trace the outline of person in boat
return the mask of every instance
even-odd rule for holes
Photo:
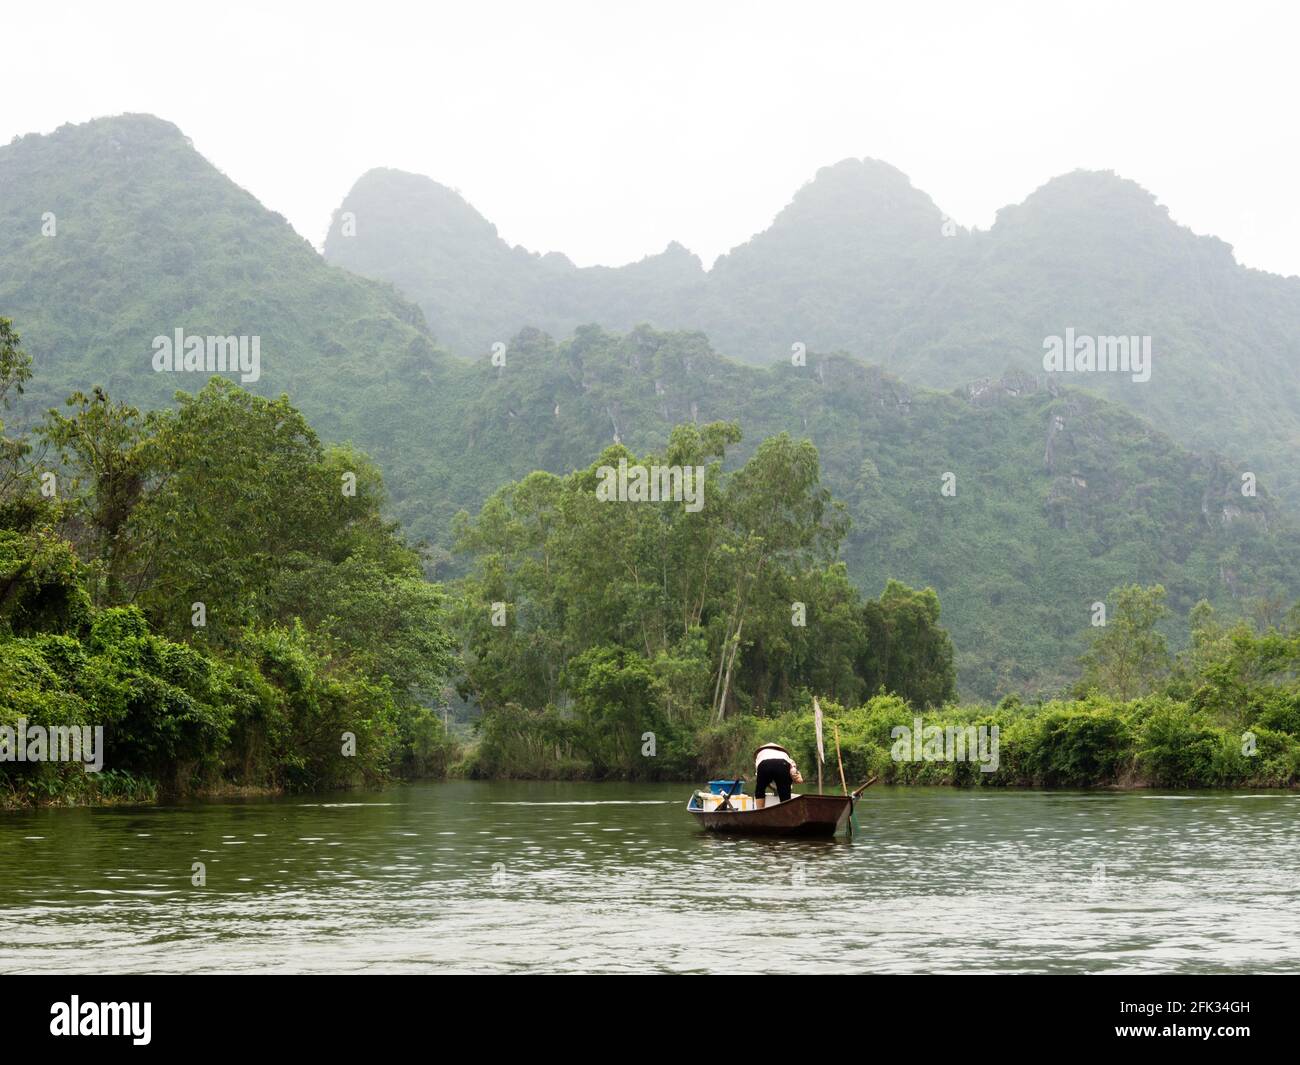
[[[792,784],[802,783],[802,778],[792,756],[784,747],[774,743],[763,745],[755,751],[756,782],[754,795],[756,808],[764,808],[768,787],[776,785],[779,801],[784,802],[790,800]]]

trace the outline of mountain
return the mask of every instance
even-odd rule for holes
[[[889,371],[809,346],[806,365],[749,366],[722,356],[701,332],[578,326],[553,339],[539,329],[502,330],[503,358],[457,359],[436,344],[421,312],[392,287],[329,264],[284,222],[205,161],[175,126],[148,116],[127,115],[18,139],[0,150],[0,316],[12,318],[37,366],[23,415],[30,419],[71,389],[104,384],[116,399],[161,406],[176,388],[195,391],[208,374],[154,372],[153,338],[173,333],[260,336],[262,375],[246,386],[267,395],[286,391],[327,440],[351,440],[370,452],[383,470],[393,517],[432,544],[431,572],[452,576],[461,562],[448,553],[454,514],[477,507],[498,485],[539,468],[561,473],[590,463],[613,438],[640,452],[661,446],[677,422],[735,420],[746,439],[730,461],[743,461],[762,437],[785,430],[818,444],[825,480],[854,519],[845,558],[851,578],[874,596],[890,577],[937,588],[958,653],[959,680],[965,693],[989,697],[1054,688],[1075,675],[1092,604],[1121,582],[1164,583],[1179,614],[1203,596],[1240,613],[1260,596],[1299,593],[1300,539],[1262,476],[1258,496],[1242,497],[1237,464],[1189,450],[1116,403],[1032,374],[995,372],[970,386],[938,391],[905,384]],[[942,235],[942,216],[894,170],[856,164],[803,190],[780,223],[707,275],[743,274],[776,257],[815,263],[819,247],[806,241],[811,227],[843,221],[843,242],[823,250],[844,255],[876,233],[855,277],[904,296],[908,284],[884,268],[925,239],[934,245],[915,268],[976,247]],[[702,270],[681,248],[616,271],[581,271],[562,260],[498,248],[491,227],[430,182],[389,171],[376,176],[394,195],[352,200],[357,234],[330,245],[401,227],[403,203],[427,202],[430,219],[408,219],[412,233],[441,216],[450,240],[488,249],[475,277],[510,278],[510,263],[555,274],[558,292],[604,283],[611,299],[650,289],[665,299]],[[885,209],[845,215],[865,185],[893,198]],[[43,213],[55,215],[55,235],[42,236]]]
[[[502,241],[494,227],[454,191],[426,178],[388,168],[367,172],[350,191],[336,215],[325,242],[325,258],[361,275],[390,281],[404,292],[415,293],[428,320],[437,322],[437,339],[455,353],[473,355],[488,351],[493,343],[506,341],[523,326],[534,326],[559,336],[593,320],[592,307],[599,307],[598,320],[612,328],[631,328],[653,307],[660,317],[686,300],[705,277],[700,261],[679,244],[670,244],[662,253],[622,268],[579,268],[561,254],[538,255]]]
[[[1300,278],[1283,278],[1239,266],[1229,245],[1178,226],[1146,190],[1111,173],[1079,171],[1051,180],[1018,205],[1004,208],[988,232],[961,229],[896,169],[878,161],[850,159],[820,170],[765,230],[722,257],[706,272],[679,246],[630,267],[577,269],[561,256],[538,257],[500,241],[492,227],[455,194],[425,179],[386,171],[365,174],[342,204],[362,219],[353,237],[342,237],[337,215],[324,249],[326,258],[370,277],[388,280],[421,306],[436,335],[453,351],[472,355],[528,324],[561,336],[587,321],[620,331],[645,323],[661,328],[705,331],[721,352],[754,365],[787,360],[795,342],[820,351],[843,351],[891,370],[909,383],[949,389],[1015,371],[1044,375],[1045,342],[1051,337],[1150,337],[1151,371],[1147,381],[1126,373],[1062,373],[1061,383],[1094,391],[1127,405],[1184,445],[1219,450],[1246,471],[1268,477],[1286,508],[1300,512]],[[455,226],[456,240],[445,237],[443,226]]]
[[[177,388],[194,390],[207,375],[154,372],[154,339],[182,329],[186,335],[257,336],[260,341],[260,378],[246,387],[265,395],[287,393],[316,407],[328,421],[317,425],[338,436],[350,420],[328,396],[347,393],[357,409],[379,406],[384,377],[395,367],[443,362],[420,311],[388,285],[365,280],[327,263],[289,224],[213,168],[173,124],[147,115],[128,115],[62,127],[48,136],[22,136],[0,150],[0,308],[19,325],[36,372],[29,401],[38,408],[61,400],[67,387],[104,384],[112,394],[148,405],[166,403]]]

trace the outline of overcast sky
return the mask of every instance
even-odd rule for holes
[[[1300,275],[1297,17],[1285,3],[1137,3],[860,3],[600,2],[331,3],[71,3],[45,0],[4,6],[0,141],[111,113],[148,111],[177,123],[206,157],[319,246],[333,210],[361,172],[379,165],[416,171],[459,189],[510,241],[538,251],[562,250],[580,265],[625,263],[679,240],[709,262],[764,227],[817,168],[854,155],[892,162],[961,224],[988,228],[998,207],[1019,201],[1049,178],[1077,167],[1111,169],[1146,186],[1183,225],[1227,239],[1248,266]]]

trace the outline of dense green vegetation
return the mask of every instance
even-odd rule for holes
[[[931,707],[884,690],[860,702],[823,700],[828,738],[837,729],[846,777],[854,784],[876,775],[883,783],[973,786],[1214,788],[1219,787],[1293,787],[1300,782],[1300,605],[1279,625],[1262,631],[1246,621],[1224,624],[1206,603],[1196,610],[1188,651],[1164,661],[1113,637],[1136,632],[1147,649],[1161,642],[1154,629],[1162,589],[1116,588],[1117,626],[1101,630],[1087,656],[1097,670],[1058,698],[1026,704],[1012,696],[995,705],[951,702]],[[671,717],[671,687],[631,651],[604,650],[593,656],[600,671],[597,695],[617,694],[621,717],[596,717],[584,702],[592,690],[590,665],[582,662],[574,697],[578,715],[565,715],[552,706],[534,711],[513,700],[485,714],[483,737],[469,769],[488,775],[583,777],[613,774],[655,778],[752,777],[752,750],[763,742],[781,742],[809,775],[816,765],[814,721],[805,690],[798,699],[717,721],[699,715],[693,732],[682,727],[689,717]],[[1100,677],[1127,677],[1132,697],[1122,698],[1095,685]],[[838,788],[835,749],[830,747],[825,775],[830,790]],[[658,743],[648,748],[642,738],[652,731]]]
[[[825,712],[839,727],[845,771],[856,783],[876,774],[885,783],[1060,787],[1293,787],[1300,783],[1300,603],[1280,624],[1264,629],[1242,620],[1225,624],[1206,603],[1194,612],[1188,650],[1174,660],[1148,653],[1161,642],[1154,628],[1163,594],[1159,587],[1115,589],[1115,598],[1124,603],[1115,626],[1101,629],[1087,657],[1100,672],[1085,677],[1067,697],[1027,704],[1012,696],[996,705],[951,705],[923,714],[896,696],[882,694],[857,707],[825,706]],[[760,742],[782,741],[805,767],[815,764],[812,714],[806,708],[777,719],[745,722],[707,771],[745,774],[749,752]],[[907,743],[898,748],[901,727],[913,732],[919,716],[925,729],[949,730],[999,727],[996,769],[984,773],[979,761],[906,758]],[[1125,678],[1133,697],[1125,699],[1095,685],[1100,677]],[[1123,637],[1138,635],[1136,648]]]
[[[514,338],[504,368],[484,359],[444,397],[462,413],[456,431],[464,442],[441,482],[444,498],[471,499],[475,483],[523,478],[539,467],[556,473],[586,466],[616,437],[637,454],[661,450],[676,424],[737,420],[747,437],[726,453],[729,466],[747,460],[756,442],[784,432],[816,444],[824,483],[845,505],[850,524],[841,551],[849,578],[860,591],[875,596],[890,579],[937,590],[957,651],[958,682],[965,695],[994,700],[1012,692],[1033,698],[1053,694],[1073,679],[1091,607],[1113,587],[1135,581],[1164,584],[1175,617],[1184,617],[1203,598],[1229,613],[1244,613],[1262,599],[1300,594],[1300,541],[1265,489],[1247,499],[1231,466],[1185,452],[1121,408],[1082,393],[1037,390],[1031,382],[1012,377],[979,394],[914,391],[847,358],[810,355],[808,365],[753,369],[722,359],[699,334],[664,334],[643,328],[619,337],[589,326],[560,344],[534,331]],[[952,473],[954,494],[944,495],[945,473]]]
[[[1300,376],[1300,278],[1280,278],[1237,265],[1229,245],[1178,226],[1147,190],[1109,173],[1079,171],[1053,179],[1020,204],[1004,208],[988,232],[961,229],[897,169],[875,160],[848,159],[820,169],[764,231],[720,258],[709,271],[680,244],[629,266],[577,268],[557,252],[541,257],[507,246],[489,223],[455,193],[423,177],[382,169],[363,175],[344,200],[325,245],[326,257],[365,276],[390,281],[422,308],[435,333],[456,353],[476,356],[529,324],[563,337],[589,321],[620,332],[647,322],[661,329],[704,331],[722,353],[754,364],[786,362],[796,341],[818,351],[843,351],[888,369],[912,385],[946,388],[996,380],[1009,372],[1043,374],[1043,340],[1073,327],[1081,336],[1144,335],[1152,337],[1153,376],[1139,385],[1122,373],[1061,375],[1060,383],[1092,389],[1131,408],[1187,447],[1216,449],[1271,482],[1291,512],[1300,512]],[[355,236],[342,236],[342,211],[356,216]]]
[[[387,287],[328,265],[288,226],[203,160],[174,126],[146,116],[121,116],[25,138],[0,149],[0,309],[20,322],[38,373],[11,413],[11,423],[32,433],[69,392],[99,386],[142,411],[165,407],[176,388],[197,391],[207,375],[153,373],[150,342],[173,331],[262,337],[262,377],[243,388],[270,401],[286,391],[323,441],[356,443],[382,468],[389,496],[385,510],[413,541],[430,543],[425,575],[442,580],[462,577],[473,555],[453,553],[453,518],[462,509],[476,513],[496,488],[542,469],[560,477],[589,466],[615,439],[636,454],[663,452],[676,425],[735,422],[746,436],[727,449],[723,472],[735,471],[763,440],[785,433],[816,445],[823,484],[843,503],[850,522],[839,552],[846,578],[862,596],[879,596],[891,579],[937,592],[955,648],[958,685],[966,698],[1052,697],[1073,681],[1092,605],[1118,585],[1161,583],[1167,590],[1170,647],[1182,649],[1187,614],[1204,598],[1226,615],[1244,616],[1300,594],[1300,542],[1263,478],[1257,497],[1241,495],[1241,464],[1189,452],[1112,402],[1015,374],[946,392],[915,390],[849,357],[821,355],[811,332],[806,365],[791,365],[787,338],[768,330],[786,359],[766,370],[719,357],[702,334],[635,329],[622,335],[587,325],[558,342],[533,329],[506,336],[505,364],[460,361],[438,348],[419,311]],[[845,273],[848,288],[870,295],[868,284],[906,286],[895,256],[935,220],[886,172],[846,166],[822,177],[797,197],[800,208],[773,229],[796,265],[819,245],[885,256],[869,270]],[[177,553],[162,559],[180,600],[237,539],[192,566]],[[111,534],[89,549],[110,582],[138,579]],[[165,636],[176,639],[188,613],[159,610],[159,593],[143,586],[139,605]],[[881,186],[884,205],[847,217],[864,184]],[[970,349],[1001,368],[1008,345],[973,337]],[[357,242],[384,224],[368,201],[357,216]],[[942,238],[935,224],[935,246],[954,256],[965,238]],[[309,610],[312,574],[302,572],[296,594]],[[893,300],[858,298],[864,315],[893,305]],[[1056,273],[1047,272],[1034,299],[1048,301]],[[41,235],[44,212],[57,216],[57,236]],[[781,305],[778,290],[757,286],[766,304]],[[811,302],[808,325],[834,309]],[[210,625],[234,623],[226,603]],[[283,591],[279,617],[291,617],[290,592]],[[920,351],[933,338],[907,334]],[[792,264],[789,285],[808,271]],[[819,286],[829,301],[841,288]],[[942,494],[948,472],[956,494]]]
[[[430,707],[451,674],[477,712],[478,740],[455,770],[472,775],[681,779],[744,771],[755,743],[777,738],[812,765],[811,694],[820,694],[841,738],[846,773],[898,782],[1059,786],[1289,786],[1300,776],[1300,606],[1283,618],[1275,601],[1257,603],[1255,620],[1223,621],[1207,601],[1193,608],[1184,651],[1169,651],[1164,587],[1117,586],[1070,690],[1027,704],[1012,695],[996,705],[957,702],[953,652],[936,593],[889,580],[878,599],[862,598],[838,556],[851,521],[823,484],[818,448],[781,432],[729,462],[743,438],[735,423],[679,424],[662,450],[639,454],[618,443],[590,465],[562,477],[538,470],[495,491],[476,516],[458,515],[455,546],[469,568],[449,594],[426,580],[418,554],[383,516],[383,480],[367,458],[349,447],[325,447],[288,399],[264,400],[219,377],[169,408],[145,414],[98,391],[75,393],[31,435],[0,434],[0,726],[102,726],[102,773],[61,761],[0,761],[0,802],[137,800],[243,788],[321,788],[448,772],[458,752]],[[999,729],[993,773],[971,759],[913,759],[897,752],[897,728]],[[598,490],[622,466],[700,470],[697,495],[646,501],[610,499]],[[31,372],[8,320],[0,319],[0,402],[26,387]]]
[[[878,600],[861,600],[834,555],[844,531],[843,515],[821,486],[817,449],[783,435],[763,440],[743,465],[728,474],[721,460],[741,436],[734,425],[675,428],[665,451],[637,456],[621,445],[610,446],[592,466],[562,478],[538,471],[494,493],[476,519],[460,518],[458,548],[474,557],[473,571],[459,583],[459,627],[465,642],[463,692],[482,706],[481,738],[464,770],[477,775],[683,779],[746,774],[751,750],[775,739],[814,764],[811,695],[820,694],[841,733],[846,771],[859,780],[874,774],[889,782],[1045,786],[1290,786],[1300,780],[1300,604],[1283,618],[1270,602],[1254,604],[1254,618],[1224,622],[1205,600],[1195,605],[1181,655],[1168,650],[1166,588],[1129,585],[1111,589],[1089,639],[1073,641],[1077,679],[1050,699],[962,703],[954,698],[952,650],[933,588],[919,593],[892,579]],[[694,514],[679,502],[604,503],[596,495],[602,469],[628,464],[706,467],[706,505]],[[998,760],[987,773],[972,759],[918,759],[894,751],[896,727],[913,725],[940,729],[999,728]]]
[[[863,602],[834,557],[845,526],[842,513],[820,484],[817,449],[783,434],[763,441],[740,469],[724,474],[721,460],[741,436],[735,425],[678,426],[662,454],[635,456],[616,444],[594,466],[562,478],[539,471],[496,492],[475,520],[461,519],[458,546],[476,559],[473,571],[461,584],[461,628],[466,646],[464,690],[483,707],[484,736],[470,771],[488,775],[572,771],[593,775],[690,777],[713,734],[739,717],[760,718],[808,701],[814,691],[850,700],[884,689],[920,706],[943,703],[955,694],[951,642],[939,625],[940,605],[933,591],[916,592],[892,581],[879,599]],[[702,505],[693,511],[681,501],[630,502],[597,498],[601,467],[616,468],[695,467],[706,472]]]
[[[102,774],[85,773],[79,765],[49,761],[0,761],[0,802],[173,795],[233,788],[307,788],[382,780],[395,773],[437,771],[453,754],[439,718],[426,709],[454,661],[440,592],[424,580],[418,555],[381,514],[384,498],[380,475],[364,456],[346,448],[326,448],[288,400],[263,400],[217,378],[195,395],[180,395],[175,409],[144,414],[97,391],[74,395],[31,436],[0,435],[0,725],[103,727]],[[25,386],[30,371],[9,322],[0,318],[0,398]]]

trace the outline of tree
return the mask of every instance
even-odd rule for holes
[[[194,396],[179,394],[179,410],[146,414],[111,400],[102,388],[70,397],[71,413],[50,412],[41,433],[61,459],[57,500],[30,491],[5,498],[0,513],[0,719],[23,713],[36,722],[109,724],[112,765],[146,788],[179,794],[221,780],[315,788],[382,779],[394,767],[416,772],[445,768],[448,745],[425,708],[454,666],[454,645],[444,617],[443,593],[423,577],[420,554],[383,515],[384,493],[380,472],[365,455],[349,447],[322,448],[310,426],[285,397],[269,402],[218,379]],[[31,787],[33,796],[93,789],[78,773],[9,771],[0,765],[0,787]],[[0,394],[22,375],[23,362],[0,354]],[[341,757],[339,742],[348,733],[356,742],[348,757]]]
[[[821,481],[817,448],[783,434],[763,440],[740,469],[725,473],[720,459],[740,433],[731,423],[676,427],[663,453],[637,456],[621,445],[607,448],[594,465],[561,477],[537,471],[495,492],[475,519],[459,518],[457,549],[472,556],[471,571],[458,585],[457,620],[465,643],[463,695],[479,700],[494,753],[549,749],[535,740],[567,719],[576,748],[586,751],[596,772],[617,764],[638,772],[631,739],[659,726],[685,743],[731,713],[769,714],[795,708],[811,690],[848,701],[884,686],[920,706],[951,699],[956,685],[951,642],[940,624],[938,596],[891,581],[880,601],[865,603],[835,556],[847,522]],[[693,511],[672,501],[605,502],[597,494],[600,467],[620,463],[705,467],[705,506]]]
[[[1085,670],[1084,682],[1124,701],[1150,693],[1168,671],[1169,657],[1165,638],[1157,626],[1167,613],[1164,587],[1160,585],[1149,586],[1129,585],[1111,590],[1111,598],[1116,604],[1105,626],[1101,627],[1093,638],[1091,647],[1082,660]]]
[[[848,529],[841,506],[833,503],[829,490],[821,486],[818,450],[809,440],[795,442],[786,433],[765,440],[730,482],[722,502],[731,534],[728,559],[734,593],[725,620],[714,700],[715,717],[721,722],[727,708],[732,676],[754,588],[761,582],[769,562],[800,569],[814,559],[828,562]]]
[[[103,389],[96,387],[90,395],[75,391],[65,402],[76,411],[70,418],[50,409],[41,435],[57,450],[71,482],[64,494],[69,502],[64,514],[72,540],[85,547],[89,556],[101,564],[104,578],[103,593],[96,600],[108,606],[129,601],[126,570],[133,553],[131,520],[157,464],[156,415],[143,416],[137,409],[123,403],[113,404]]]
[[[953,647],[949,635],[939,624],[941,611],[938,596],[934,589],[915,590],[901,582],[890,579],[878,600],[868,600],[862,607],[867,646],[858,663],[859,673],[866,681],[869,692],[874,693],[882,688],[889,693],[899,695],[915,707],[938,706],[956,697],[956,676]]]
[[[662,732],[660,709],[653,672],[648,662],[633,649],[597,645],[572,659],[566,668],[566,684],[573,693],[575,709],[583,726],[583,742],[598,774],[615,768],[628,775],[637,775],[641,737],[647,731]]]
[[[11,401],[11,394],[21,395],[26,381],[31,378],[31,359],[21,348],[20,338],[9,319],[0,317],[0,410],[7,409]],[[4,421],[0,418],[0,505],[9,506],[21,480],[21,461],[29,448],[23,439],[11,439],[4,433]]]

